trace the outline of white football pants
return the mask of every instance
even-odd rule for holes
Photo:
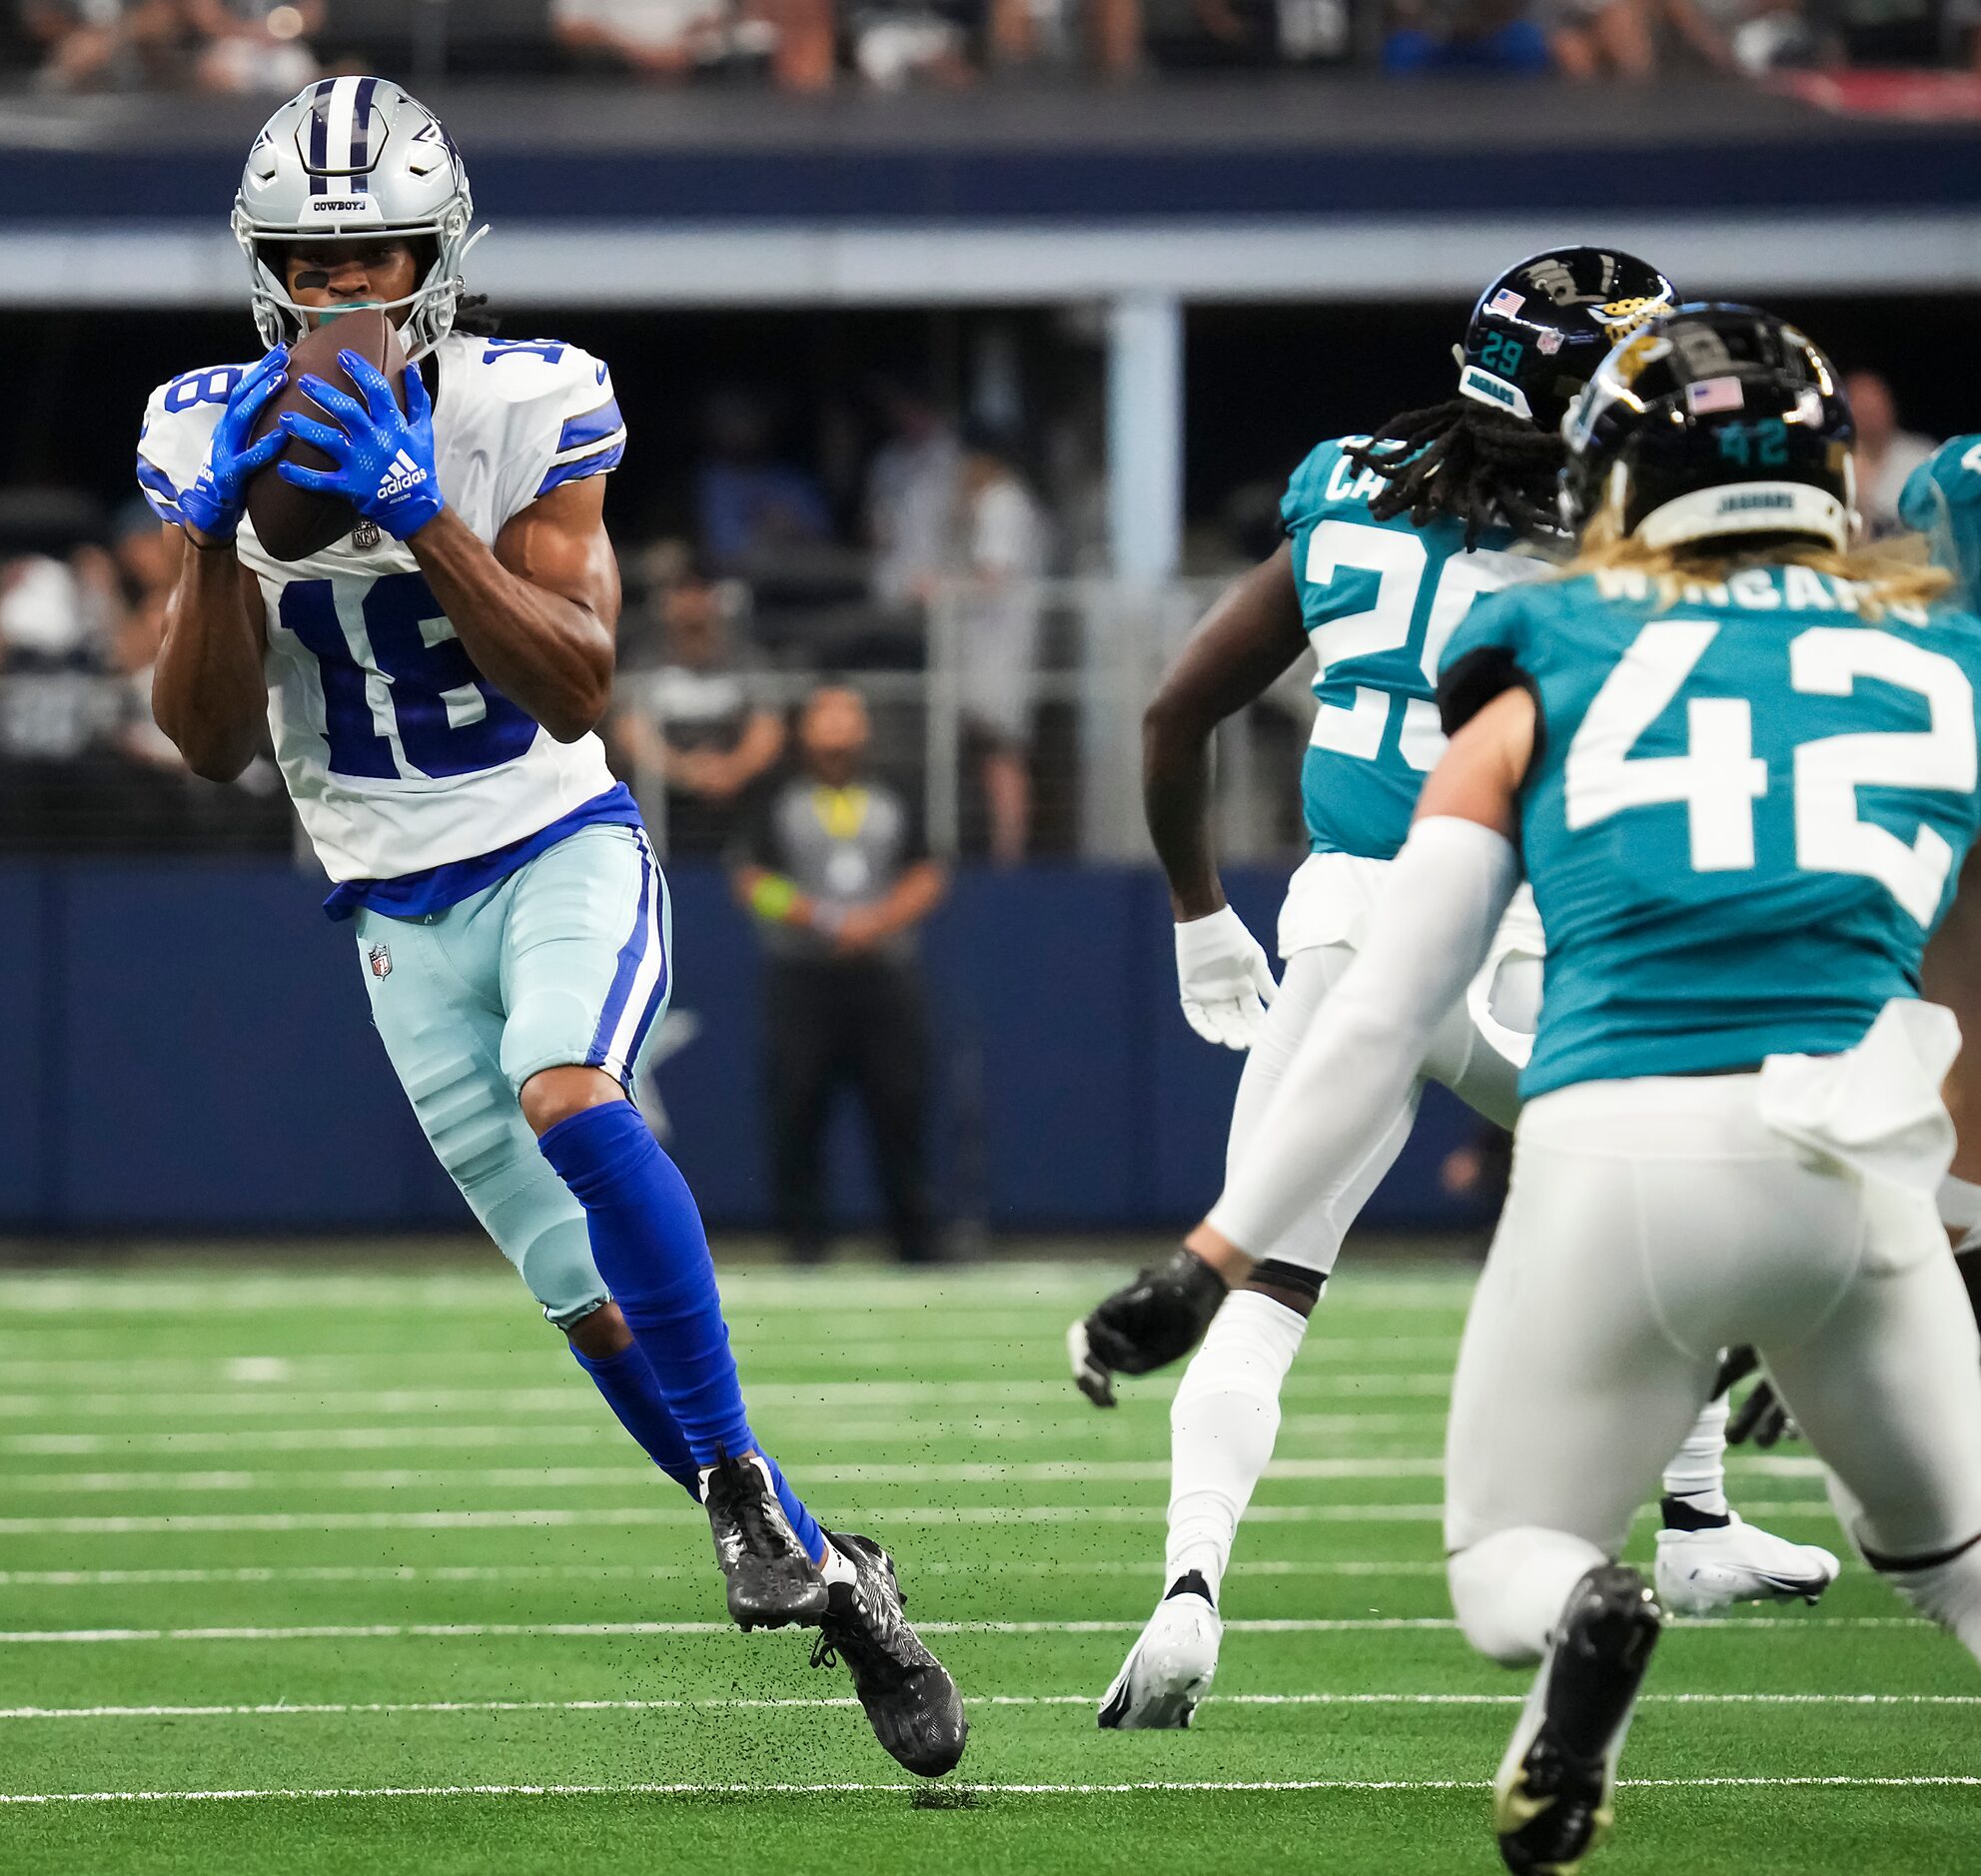
[[[1519,1111],[1518,1068],[1485,1036],[1464,1004],[1442,1026],[1409,1102],[1384,1124],[1371,1125],[1369,1149],[1359,1163],[1334,1168],[1315,1184],[1313,1200],[1295,1228],[1259,1255],[1325,1274],[1332,1270],[1345,1235],[1410,1138],[1424,1082],[1439,1081],[1486,1119],[1510,1129]],[[1355,949],[1345,943],[1299,949],[1286,959],[1281,986],[1247,1058],[1235,1102],[1228,1139],[1227,1170],[1235,1169],[1289,1064],[1333,989],[1355,959]],[[1541,979],[1540,959],[1514,952],[1496,962],[1490,997],[1490,1015],[1510,1031],[1531,1036],[1538,1013]]]
[[[1884,1562],[1942,1557],[1981,1533],[1981,1341],[1931,1200],[1807,1159],[1759,1119],[1754,1074],[1621,1080],[1578,1085],[1533,1100],[1518,1120],[1510,1193],[1468,1320],[1454,1389],[1447,1451],[1447,1537],[1456,1610],[1474,1644],[1503,1660],[1529,1658],[1581,1569],[1621,1548],[1631,1520],[1705,1403],[1722,1348],[1745,1343],[1759,1348],[1786,1404],[1833,1477],[1832,1492],[1858,1546]],[[1968,1635],[1973,1621],[1927,1597],[1916,1598]]]
[[[1241,1290],[1226,1300],[1180,1383],[1172,1405],[1172,1481],[1166,1549],[1166,1581],[1197,1569],[1216,1593],[1253,1491],[1270,1460],[1279,1427],[1281,1388],[1307,1329],[1304,1317],[1269,1298]],[[1518,1111],[1517,1070],[1462,1006],[1441,1029],[1408,1101],[1393,1116],[1371,1115],[1360,1163],[1316,1169],[1314,1196],[1299,1223],[1265,1254],[1325,1276],[1332,1270],[1345,1234],[1410,1137],[1424,1080],[1439,1080],[1488,1118],[1510,1127]],[[1236,1165],[1297,1049],[1356,953],[1347,943],[1297,948],[1286,960],[1280,991],[1247,1058],[1229,1131],[1228,1166]],[[1487,1018],[1518,1034],[1531,1034],[1538,1011],[1541,967],[1537,955],[1510,948],[1486,973]]]

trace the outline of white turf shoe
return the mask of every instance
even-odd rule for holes
[[[1669,1612],[1696,1615],[1716,1613],[1744,1601],[1817,1601],[1840,1573],[1838,1557],[1819,1546],[1796,1544],[1745,1522],[1735,1513],[1726,1525],[1696,1530],[1661,1529],[1656,1536],[1655,1583],[1658,1599]]]
[[[1099,1709],[1098,1724],[1107,1729],[1179,1729],[1189,1727],[1196,1707],[1209,1690],[1216,1672],[1223,1624],[1201,1572],[1193,1571],[1178,1579],[1140,1634]]]

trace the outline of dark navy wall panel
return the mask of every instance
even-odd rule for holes
[[[1136,1215],[1146,1201],[1152,1162],[1147,1130],[1139,1126],[1150,1073],[1147,1014],[1152,990],[1138,938],[1138,907],[1146,902],[1146,875],[1131,870],[1040,867],[1017,872],[964,873],[929,940],[928,959],[938,1007],[950,1035],[981,1051],[984,1103],[983,1144],[993,1230],[1020,1223],[1099,1226]]]
[[[386,1228],[464,1219],[457,1200],[440,1216],[411,1183],[424,1145],[371,1026],[349,926],[331,926],[319,908],[322,885],[281,864],[77,863],[62,869],[61,989],[67,1016],[57,1088],[66,1118],[55,1171],[63,1217],[76,1228]]]
[[[669,868],[673,924],[673,990],[654,1077],[669,1123],[665,1144],[681,1166],[708,1218],[730,1224],[758,1224],[768,1216],[767,1169],[761,1143],[760,1029],[755,990],[758,964],[748,920],[730,899],[724,878],[714,868]]]
[[[790,150],[612,148],[532,151],[479,146],[473,156],[477,204],[500,223],[1067,222],[1275,216],[1547,212],[1858,211],[1880,207],[1968,206],[1981,199],[1981,142],[1903,125],[1852,137],[1846,156],[1821,145],[1819,128],[1798,142],[1735,136],[1611,147],[1595,139],[1517,148],[1363,148],[1319,138],[1305,144],[1191,144],[1126,151],[1064,139],[1027,147],[882,149],[832,141]],[[207,219],[223,214],[239,183],[238,151],[184,150],[162,164],[155,151],[49,151],[13,146],[0,163],[0,221]]]
[[[54,887],[48,870],[20,862],[0,865],[0,934],[4,934],[4,965],[0,965],[0,1071],[9,1092],[0,1133],[0,1229],[29,1227],[53,1212],[53,1194],[48,1190],[47,1163],[61,1110],[51,1088],[52,1066],[50,1051],[61,1016],[49,967],[49,927],[54,913]]]
[[[1109,1224],[1151,1213],[1152,1151],[1145,1122],[1157,1099],[1142,1054],[1147,1033],[1148,928],[1159,910],[1146,876],[1135,871],[1042,870],[962,876],[926,935],[925,958],[938,1058],[930,1120],[937,1183],[948,1210],[985,1210],[990,1225]],[[768,1168],[763,1126],[758,946],[718,873],[683,866],[671,872],[676,988],[654,1080],[669,1122],[667,1142],[712,1221],[755,1226],[769,1217]],[[840,1214],[858,1224],[876,1216],[864,1131],[848,1102],[833,1131],[827,1169]]]
[[[9,933],[9,969],[0,975],[0,1052],[29,1110],[0,1132],[0,1227],[60,1231],[352,1231],[462,1228],[469,1215],[425,1146],[370,1023],[352,932],[321,917],[320,884],[280,863],[78,862],[0,868],[0,929]],[[1043,867],[964,874],[927,934],[926,959],[939,1063],[929,1118],[944,1209],[995,1229],[1170,1228],[1200,1215],[1216,1194],[1238,1058],[1195,1039],[1176,1008],[1168,906],[1156,875],[1135,869]],[[768,1217],[756,939],[713,869],[681,868],[673,875],[675,999],[655,1080],[670,1122],[668,1140],[716,1229],[762,1225]],[[1375,1223],[1464,1223],[1437,1184],[1439,1161],[1472,1125],[1455,1103],[1438,1102],[1371,1214]],[[875,1215],[864,1134],[844,1115],[828,1161],[841,1216],[858,1223]],[[1230,881],[1234,904],[1269,945],[1284,875],[1263,873]]]

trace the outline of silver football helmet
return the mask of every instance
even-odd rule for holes
[[[249,155],[232,215],[232,229],[250,263],[252,312],[268,346],[295,341],[307,328],[309,311],[289,298],[279,258],[265,244],[385,235],[432,238],[436,256],[414,293],[386,309],[409,308],[401,328],[409,359],[418,361],[451,332],[464,285],[463,268],[468,253],[487,229],[473,230],[474,208],[465,167],[447,130],[431,111],[392,81],[373,77],[342,77],[314,83],[278,109],[262,129]]]

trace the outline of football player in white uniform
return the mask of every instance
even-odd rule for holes
[[[273,115],[251,150],[234,214],[266,355],[258,364],[193,371],[154,394],[139,448],[138,475],[179,560],[153,692],[158,721],[199,774],[231,779],[255,753],[265,715],[298,813],[335,885],[327,909],[353,923],[376,1026],[437,1155],[635,1440],[707,1507],[731,1613],[743,1628],[801,1623],[822,1631],[815,1660],[840,1654],[881,1743],[908,1769],[936,1777],[959,1761],[967,1728],[954,1683],[905,1622],[891,1559],[869,1538],[823,1533],[750,1431],[700,1219],[688,1189],[627,1098],[671,993],[667,891],[630,795],[611,776],[594,729],[609,702],[620,586],[602,515],[604,476],[621,459],[625,433],[606,367],[570,345],[474,337],[457,326],[474,209],[461,157],[437,117],[388,80],[342,77],[313,85]],[[351,351],[341,356],[364,400],[304,378],[322,421],[290,411],[261,442],[250,442],[257,415],[287,382],[288,341],[355,307],[383,307],[398,325],[409,357],[403,413],[386,378]],[[274,560],[245,514],[246,487],[296,437],[329,453],[327,471],[281,461],[278,474],[351,503],[355,531],[301,562]]]

